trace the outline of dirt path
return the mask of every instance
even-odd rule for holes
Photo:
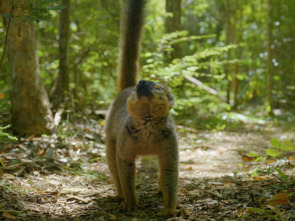
[[[265,175],[260,179],[256,180],[248,174],[258,166],[258,162],[245,162],[241,157],[249,152],[255,152],[261,155],[265,155],[265,149],[270,146],[269,140],[274,137],[282,140],[295,138],[293,133],[278,130],[261,132],[223,132],[211,133],[207,131],[195,131],[190,129],[179,127],[180,157],[180,163],[179,202],[180,214],[174,218],[166,217],[158,213],[163,207],[163,199],[158,193],[156,163],[153,158],[145,158],[137,161],[137,193],[141,207],[140,210],[129,212],[124,211],[119,203],[112,203],[107,200],[107,196],[115,194],[114,187],[110,179],[105,159],[104,145],[96,141],[104,139],[101,126],[90,127],[81,125],[71,132],[74,136],[55,141],[49,138],[32,138],[21,141],[18,145],[1,147],[6,149],[0,156],[3,162],[7,167],[1,170],[2,179],[1,184],[0,213],[3,220],[134,220],[261,220],[275,214],[277,219],[295,217],[295,211],[291,206],[294,202],[294,196],[287,205],[282,205],[275,213],[267,211],[263,214],[257,214],[249,211],[250,207],[260,208],[261,204],[280,191],[271,187],[279,181],[274,177]],[[45,160],[45,151],[51,145],[55,145],[57,159],[63,163],[50,163]],[[294,174],[294,170],[290,169],[289,173]],[[295,191],[287,186],[289,191]],[[18,165],[13,167],[8,165]]]

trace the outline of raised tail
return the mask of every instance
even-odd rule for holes
[[[120,30],[119,55],[119,80],[118,85],[120,91],[128,87],[134,86],[137,84],[138,68],[138,63],[141,45],[141,35],[143,27],[144,19],[144,7],[147,0],[121,0],[121,7]]]

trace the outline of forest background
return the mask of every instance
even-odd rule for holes
[[[293,0],[243,1],[224,0],[170,1],[165,8],[165,1],[155,1],[151,0],[148,7],[141,57],[141,78],[165,82],[171,86],[176,99],[173,115],[181,123],[200,128],[223,130],[235,126],[235,122],[256,120],[250,117],[266,118],[274,115],[287,120],[293,120],[295,80],[295,46],[294,39],[295,5]],[[18,9],[18,5],[27,4],[31,1],[2,1],[2,11],[6,22],[2,23],[2,41],[4,46],[7,24],[10,19],[10,31],[22,36],[20,27],[35,26],[28,34],[27,39],[23,38],[19,44],[23,45],[32,44],[30,49],[13,48],[14,41],[20,41],[20,38],[8,38],[8,54],[11,62],[4,56],[2,67],[0,85],[1,91],[1,113],[7,120],[10,116],[5,115],[5,111],[12,110],[12,124],[16,131],[22,134],[38,134],[49,131],[47,127],[52,127],[52,114],[50,108],[54,114],[66,97],[68,107],[92,113],[99,109],[106,109],[116,94],[117,64],[119,29],[119,4],[115,1],[100,1],[96,4],[86,0],[61,2],[50,0],[32,1],[32,5]],[[33,106],[37,107],[31,98],[21,95],[26,88],[32,88],[32,81],[40,81],[38,77],[26,77],[26,71],[41,76],[45,91],[43,93],[42,83],[36,85],[37,89],[33,97],[41,96],[43,113],[22,103],[29,103]],[[30,59],[34,68],[23,70],[20,66]],[[21,53],[16,63],[12,62],[14,53]],[[14,16],[9,16],[12,2],[14,6]],[[38,115],[47,120],[37,124]],[[24,123],[24,115],[27,120],[35,123]],[[21,72],[14,75],[12,69]],[[63,9],[59,8],[62,4],[68,6]],[[28,53],[36,53],[29,58]],[[47,95],[52,103],[50,107]],[[22,14],[17,16],[16,11]]]
[[[140,60],[140,78],[160,82],[166,82],[171,88],[176,102],[171,112],[176,123],[179,135],[181,160],[180,169],[180,204],[188,209],[191,214],[203,214],[206,220],[209,216],[215,219],[226,216],[233,218],[259,215],[263,218],[276,218],[285,213],[294,218],[294,191],[295,68],[295,0],[170,0],[162,1],[150,0],[147,9]],[[73,196],[61,196],[62,185],[68,184],[65,175],[79,177],[79,181],[71,184],[82,190],[85,182],[103,196],[113,188],[108,181],[106,165],[104,158],[104,139],[103,126],[108,107],[117,93],[117,67],[120,13],[120,6],[116,0],[0,0],[1,14],[3,18],[0,22],[0,56],[0,171],[3,203],[0,199],[0,215],[10,219],[15,210],[1,210],[1,206],[25,210],[23,205],[29,204],[27,197],[32,195],[35,213],[40,214],[41,203],[36,198],[48,199],[44,189],[50,190],[51,205],[42,209],[45,213],[69,216],[80,216],[80,210],[73,212],[71,205],[65,210],[65,202],[72,201]],[[84,196],[74,198],[85,213],[88,208],[101,209],[108,203],[102,198],[93,208],[94,196],[92,192],[89,201],[81,200]],[[133,217],[120,211],[109,215],[113,208],[106,208],[106,212],[98,213],[108,220],[115,216]],[[234,175],[245,171],[250,173],[254,181],[265,182],[259,187],[248,180],[245,174],[239,178]],[[158,209],[150,202],[149,213],[138,217],[158,217],[153,213]],[[150,176],[148,168],[147,175],[139,178],[145,191]],[[46,186],[46,181],[61,183],[59,187]],[[39,189],[30,184],[34,181],[45,188]],[[219,176],[230,174],[230,178],[215,179]],[[214,177],[214,180],[203,179],[204,175]],[[24,183],[30,183],[26,190],[22,190]],[[195,193],[204,187],[206,191]],[[182,217],[189,217],[185,211]],[[38,181],[41,176],[45,181]],[[58,174],[61,169],[64,175]],[[51,176],[53,170],[56,177]],[[151,201],[159,199],[151,197]],[[229,184],[231,189],[226,189]]]

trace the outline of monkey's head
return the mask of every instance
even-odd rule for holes
[[[165,85],[153,82],[142,80],[141,79],[132,92],[127,101],[127,108],[132,117],[138,119],[160,119],[168,116],[169,111],[172,107],[174,103],[174,97],[170,92],[170,88]]]

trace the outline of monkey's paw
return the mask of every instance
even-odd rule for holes
[[[128,203],[124,202],[122,205],[122,207],[124,210],[131,211],[136,210],[140,208],[138,204],[136,202],[132,203]]]
[[[163,214],[163,215],[168,216],[173,216],[173,217],[178,215],[179,211],[180,210],[174,209],[168,208],[170,209],[164,209]]]

